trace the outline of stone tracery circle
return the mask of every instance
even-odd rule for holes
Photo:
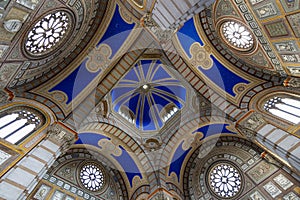
[[[223,23],[221,27],[221,33],[223,37],[229,44],[235,48],[245,51],[246,50],[250,50],[254,45],[254,41],[252,33],[251,34],[250,30],[240,23],[235,21],[227,21]]]
[[[242,180],[241,176],[239,172],[234,166],[227,163],[219,163],[215,165],[214,165],[209,172],[208,176],[209,182],[209,186],[214,193],[218,196],[224,198],[230,198],[236,196],[239,192],[241,188],[242,184]]]
[[[46,16],[36,22],[32,29],[28,32],[27,37],[25,44],[25,48],[28,53],[36,56],[43,55],[51,51],[61,43],[65,39],[67,34],[70,30],[71,24],[71,16],[67,12],[63,11],[57,11],[46,15]]]
[[[81,169],[79,174],[80,180],[84,187],[89,190],[94,192],[98,191],[104,187],[105,183],[105,175],[102,169],[98,166],[91,163],[87,163],[89,164],[85,164]]]

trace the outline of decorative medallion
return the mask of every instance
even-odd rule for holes
[[[47,15],[37,22],[29,32],[25,44],[25,48],[28,53],[35,56],[39,56],[48,53],[58,47],[66,37],[67,34],[70,30],[71,23],[71,19],[70,15],[66,12],[62,11],[57,11]]]
[[[218,196],[222,198],[231,198],[235,196],[240,192],[242,184],[242,179],[240,174],[238,170],[232,165],[228,163],[219,163],[215,165],[211,168],[211,169],[208,176],[209,184],[212,191]]]
[[[86,164],[81,168],[80,173],[80,180],[84,187],[89,190],[94,192],[98,191],[104,187],[105,183],[105,176],[103,171],[100,166],[96,165],[92,163],[88,163],[90,164]]]
[[[254,41],[253,36],[249,29],[245,26],[238,22],[234,21],[225,21],[221,26],[221,33],[222,37],[226,40],[229,45],[235,49],[242,51],[246,51],[251,50],[254,45]]]

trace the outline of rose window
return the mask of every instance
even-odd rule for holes
[[[30,53],[34,55],[41,55],[47,53],[59,44],[60,44],[62,40],[66,35],[70,28],[70,17],[68,13],[61,11],[56,12],[47,15],[36,23],[32,29],[28,34],[27,39],[25,45],[26,50]]]
[[[240,174],[237,170],[236,168],[229,164],[218,164],[212,168],[209,175],[208,179],[209,179],[210,186],[213,192],[217,195],[223,198],[229,198],[235,196],[240,191],[241,187],[241,178]]]
[[[238,48],[241,50],[249,50],[253,47],[254,41],[253,37],[249,30],[244,26],[241,24],[237,22],[231,21],[227,21],[229,22],[225,22],[222,26],[222,30],[221,31],[224,37],[233,47]]]
[[[92,164],[87,164],[83,166],[80,172],[80,180],[81,182],[84,186],[87,189],[94,192],[99,190],[102,189],[105,183],[105,180],[104,173],[100,167],[96,165]]]

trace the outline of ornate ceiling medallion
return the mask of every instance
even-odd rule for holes
[[[254,39],[253,35],[248,28],[241,23],[240,22],[232,21],[227,21],[223,23],[222,23],[220,31],[222,37],[226,42],[230,46],[237,50],[242,51],[248,51],[252,49],[254,45]]]
[[[209,186],[213,193],[222,198],[231,198],[235,196],[241,191],[242,183],[242,178],[238,170],[232,165],[228,163],[216,163],[211,169],[208,174]]]
[[[39,56],[44,55],[52,51],[58,47],[67,38],[66,35],[70,32],[71,26],[71,17],[69,13],[64,11],[56,11],[45,16],[41,19],[35,23],[35,24],[29,32],[26,39],[25,44],[25,48],[26,52],[33,56]]]

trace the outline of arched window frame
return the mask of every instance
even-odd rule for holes
[[[33,107],[26,105],[9,105],[0,110],[0,120],[7,116],[11,116],[9,121],[6,123],[4,122],[0,124],[0,140],[4,140],[6,142],[10,144],[17,145],[21,145],[38,132],[42,130],[48,125],[46,123],[47,121],[44,113]],[[13,128],[11,132],[7,134],[5,127],[7,128],[10,124],[12,128],[13,126],[18,125],[18,127]],[[16,135],[22,132],[22,130],[28,131],[20,137]],[[1,132],[4,128],[5,132]],[[35,125],[34,129],[32,125]]]
[[[279,121],[281,121],[288,125],[296,126],[300,125],[300,117],[298,122],[289,119],[278,114],[274,114],[274,112],[269,112],[271,111],[267,109],[269,109],[273,107],[268,107],[270,108],[266,109],[266,104],[269,103],[273,103],[269,101],[276,98],[277,96],[277,101],[275,102],[274,100],[274,104],[278,102],[278,98],[281,99],[290,99],[295,100],[300,102],[300,95],[279,91],[281,92],[275,92],[271,94],[265,94],[263,98],[258,101],[259,109],[261,112],[268,116],[276,119]],[[295,106],[291,106],[294,107],[297,109]],[[299,115],[295,116],[296,117]],[[274,123],[276,123],[275,121]]]

